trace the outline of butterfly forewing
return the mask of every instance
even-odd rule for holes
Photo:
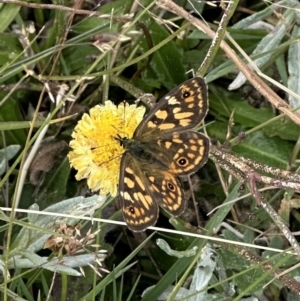
[[[203,79],[199,77],[187,81],[174,89],[158,102],[155,107],[151,110],[137,128],[133,137],[137,137],[151,130],[172,131],[177,131],[191,129],[199,125],[207,113],[208,108],[207,93],[207,88]]]

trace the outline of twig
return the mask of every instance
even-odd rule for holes
[[[196,74],[200,76],[204,76],[214,59],[216,55],[220,45],[226,33],[226,27],[236,8],[239,1],[235,0],[233,1],[229,1],[227,6],[223,14],[217,30],[206,56],[200,67],[197,71]]]
[[[282,188],[291,188],[300,191],[300,186],[299,175],[261,164],[242,157],[235,157],[234,155],[225,152],[212,145],[210,152],[211,152],[210,157],[214,162],[221,165],[228,172],[239,179],[244,178],[244,181],[248,181],[251,193],[255,198],[258,204],[261,205],[281,230],[296,252],[300,259],[300,248],[296,240],[282,219],[270,205],[266,202],[256,186],[256,182],[257,182]],[[280,175],[282,179],[276,179],[259,174],[255,169],[262,170],[276,176]]]
[[[281,218],[269,203],[265,201],[265,200],[258,190],[255,181],[255,176],[253,172],[249,178],[250,189],[253,195],[256,199],[257,201],[264,209],[273,220],[274,222],[282,232],[296,252],[298,257],[299,259],[300,257],[300,249],[299,245],[297,241],[287,226]]]
[[[69,7],[61,5],[48,4],[34,3],[30,2],[32,3],[22,1],[14,0],[0,0],[0,3],[4,3],[17,5],[26,7],[31,8],[45,9],[54,10],[58,10],[80,15],[87,15],[90,17],[98,17],[104,19],[110,19],[112,18],[110,14],[102,14],[96,11],[86,10],[80,9],[76,9],[73,7]],[[113,17],[114,20],[123,22],[127,22],[132,20],[132,18],[128,17]]]
[[[288,188],[300,191],[300,186],[299,175],[294,173],[282,170],[258,163],[250,160],[243,157],[237,157],[216,147],[212,145],[210,151],[211,152],[210,156],[212,160],[223,167],[227,171],[234,176],[240,180],[242,179],[246,180],[247,179],[249,180],[253,178],[255,182],[258,182],[269,185],[272,185],[279,188]],[[266,176],[260,174],[255,171],[255,169],[262,170],[268,170],[268,173],[278,176],[280,173],[281,179],[276,179]],[[255,168],[254,170],[253,165]]]

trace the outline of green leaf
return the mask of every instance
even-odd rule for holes
[[[290,155],[293,149],[293,145],[287,141],[285,141],[277,137],[270,138],[262,132],[257,132],[248,136],[244,142],[238,145],[233,148],[234,152],[239,153],[246,157],[259,162],[284,169],[287,166]]]
[[[11,159],[18,153],[20,149],[20,145],[9,145],[9,146],[5,148],[0,150],[0,176],[3,175],[6,169],[7,165],[7,161]]]
[[[252,128],[260,125],[266,122],[268,122],[261,130],[267,135],[271,137],[279,136],[281,138],[287,140],[292,140],[297,141],[299,134],[299,127],[292,122],[283,119],[269,122],[271,119],[275,117],[273,112],[270,107],[255,108],[246,101],[241,99],[240,93],[231,92],[220,88],[216,89],[212,85],[211,87],[215,93],[210,93],[210,114],[212,114],[219,119],[228,120],[232,112],[234,112],[234,123],[243,125],[244,131],[248,128]]]
[[[16,36],[14,36],[11,34],[6,34],[4,33],[0,35],[0,67],[4,66],[5,65],[9,62],[13,60],[22,52],[22,48],[19,41]]]
[[[43,188],[39,193],[37,201],[39,203],[44,207],[64,198],[66,194],[66,189],[69,177],[70,171],[70,166],[69,162],[66,157],[58,166],[56,166],[54,170],[46,176],[44,183]]]
[[[185,71],[182,61],[182,55],[175,43],[173,40],[160,48],[154,53],[150,63],[150,66],[154,72],[151,74],[147,72],[146,73],[142,73],[143,79],[147,83],[152,81],[156,82],[157,81],[161,82],[166,87],[170,90],[180,83],[186,80]],[[167,38],[169,34],[162,26],[152,21],[152,24],[148,27],[154,44],[155,45]],[[143,52],[148,51],[148,46],[145,39],[141,39],[143,40],[139,44]]]
[[[173,256],[179,258],[194,256],[195,256],[197,249],[197,247],[193,247],[191,250],[179,251],[173,250],[165,240],[161,239],[157,239],[156,242],[159,247],[170,256]]]
[[[11,121],[18,121],[23,120],[23,117],[20,111],[20,109],[17,101],[13,97],[9,97],[4,103],[1,107],[0,114],[0,124],[3,120],[4,122]],[[20,129],[19,130],[15,130],[5,131],[4,138],[5,136],[5,145],[11,145],[13,144],[24,145],[26,140],[26,135],[24,130]],[[3,143],[2,139],[3,135],[1,135],[0,138],[0,146],[4,147],[3,146]],[[5,97],[5,93],[0,93],[0,99],[3,99]]]
[[[0,26],[0,31],[1,33],[6,30],[7,30],[8,27],[15,18],[19,11],[21,6],[8,4],[6,4],[1,8],[0,17],[0,21],[1,19]]]
[[[118,0],[110,2],[105,5],[101,5],[97,11],[102,14],[107,16],[105,18],[101,18],[97,17],[93,18],[85,18],[81,21],[76,24],[72,27],[72,31],[77,33],[84,33],[90,30],[95,29],[94,34],[99,33],[120,33],[119,27],[120,23],[116,22],[112,22],[112,21],[109,17],[110,14],[112,18],[117,16],[121,16],[124,12],[127,5],[126,1],[122,0]]]

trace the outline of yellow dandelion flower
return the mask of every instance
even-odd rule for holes
[[[77,170],[76,179],[79,180],[86,178],[88,186],[92,191],[100,191],[100,195],[109,193],[114,197],[117,193],[117,187],[118,183],[121,157],[124,152],[123,148],[115,138],[118,134],[122,137],[132,138],[135,129],[142,119],[145,112],[145,108],[141,106],[139,107],[122,103],[117,107],[110,101],[106,101],[104,105],[98,105],[89,110],[89,114],[84,114],[76,126],[72,135],[73,140],[69,143],[72,150],[68,155],[70,165]]]

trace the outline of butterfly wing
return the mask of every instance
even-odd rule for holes
[[[136,159],[126,152],[122,158],[121,162],[120,183],[119,188],[124,220],[126,221],[128,228],[135,232],[143,231],[147,228],[154,225],[158,218],[158,204],[173,216],[177,216],[181,214],[185,208],[184,196],[179,179],[168,171],[148,169],[146,168],[142,171]]]
[[[205,164],[208,158],[209,150],[209,139],[204,135],[197,132],[191,131],[179,132],[173,132],[162,135],[160,139],[156,142],[160,150],[160,155],[161,161],[165,163],[169,172],[175,175],[179,176],[194,173]]]
[[[185,209],[185,204],[184,193],[181,187],[180,180],[169,171],[165,171],[159,170],[155,174],[150,172],[147,176],[151,185],[151,189],[155,194],[156,200],[161,207],[169,213],[174,216],[179,216]]]
[[[124,219],[129,229],[136,232],[143,231],[147,228],[155,224],[158,218],[158,205],[155,199],[154,193],[148,180],[135,158],[128,153],[124,153],[121,162],[119,188],[123,214]]]
[[[198,77],[186,81],[171,91],[156,104],[154,108],[150,111],[139,125],[134,133],[134,137],[142,136],[145,133],[153,131],[160,131],[169,132],[192,129],[199,125],[207,113],[208,107],[207,87],[203,79]]]

